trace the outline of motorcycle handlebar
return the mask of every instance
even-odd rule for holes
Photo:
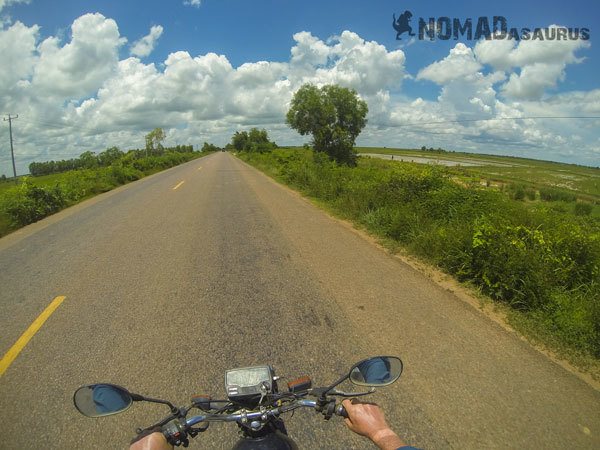
[[[347,412],[344,406],[340,404],[336,407],[335,414],[340,416],[344,418],[348,418],[349,417]]]
[[[202,422],[219,422],[250,422],[254,420],[261,420],[265,421],[272,417],[277,417],[283,413],[288,412],[301,407],[309,407],[316,408],[317,402],[313,400],[299,399],[288,405],[285,405],[268,410],[254,412],[224,415],[220,414],[209,414],[192,417],[186,420],[186,426],[190,427]]]
[[[195,416],[188,419],[183,423],[177,423],[171,422],[162,427],[163,434],[171,444],[176,444],[182,437],[185,438],[186,434],[193,430],[193,426],[201,423],[212,422],[236,422],[252,426],[252,422],[256,421],[264,423],[270,419],[279,417],[283,413],[289,412],[302,407],[317,408],[317,400],[297,399],[291,403],[270,409],[266,409],[262,411],[250,412],[244,412],[236,414],[207,414]],[[348,417],[346,410],[341,404],[335,406],[333,414],[344,417]]]

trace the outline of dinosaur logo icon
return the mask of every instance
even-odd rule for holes
[[[412,17],[412,13],[407,10],[401,14],[397,20],[395,14],[393,14],[393,28],[397,31],[396,40],[401,40],[401,34],[408,31],[409,36],[415,36],[409,23]]]

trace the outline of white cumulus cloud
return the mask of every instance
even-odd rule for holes
[[[323,65],[327,63],[329,56],[331,52],[331,48],[321,40],[309,33],[311,32],[303,31],[293,35],[293,39],[296,41],[296,45],[291,49],[292,58],[291,60],[292,64],[299,66],[307,66],[309,67]]]
[[[59,39],[55,37],[49,37],[39,45],[39,60],[35,67],[32,81],[39,94],[75,98],[95,92],[114,71],[118,63],[118,49],[127,41],[120,36],[116,22],[98,13],[81,16],[75,20],[71,28],[72,32],[72,40],[62,47]]]
[[[150,55],[154,49],[158,40],[163,32],[163,27],[160,25],[156,25],[151,27],[149,34],[134,42],[131,47],[130,52],[131,55],[139,57],[146,57]]]
[[[19,22],[17,22],[5,30],[0,30],[0,52],[3,62],[0,66],[0,93],[3,97],[9,91],[17,88],[19,80],[27,80],[32,73],[37,60],[36,46],[39,30],[39,26],[28,27]]]
[[[459,79],[478,73],[482,66],[476,59],[472,50],[463,43],[458,43],[450,52],[448,56],[441,61],[435,62],[419,71],[417,75],[417,79],[424,79],[432,81],[438,84],[445,84],[453,80]]]
[[[297,43],[292,49],[290,80],[302,82],[311,82],[318,85],[329,84],[337,84],[355,89],[363,95],[375,95],[379,90],[388,88],[399,87],[404,76],[405,53],[401,50],[389,51],[382,45],[374,41],[366,41],[355,33],[346,30],[339,36],[332,37],[327,44],[306,31],[293,36]]]
[[[198,8],[201,6],[201,0],[184,0],[183,4],[187,6],[192,6]]]
[[[509,79],[503,87],[503,93],[511,98],[532,100],[541,98],[548,89],[556,87],[559,81],[564,81],[566,65],[579,63],[584,61],[575,55],[576,51],[590,46],[589,42],[580,39],[574,40],[566,39],[562,40],[526,40],[518,42],[511,40],[482,40],[475,45],[474,52],[478,61],[484,64],[488,64],[496,69],[506,71],[509,75]],[[562,28],[553,24],[549,29]]]

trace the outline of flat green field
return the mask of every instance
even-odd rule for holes
[[[440,164],[452,167],[454,172],[468,181],[478,182],[484,185],[499,187],[513,183],[536,188],[547,187],[567,190],[575,194],[579,199],[596,202],[600,201],[600,168],[514,157],[452,152],[424,151],[420,150],[377,148],[356,148],[359,154],[395,155],[396,159],[414,160],[414,162]]]
[[[64,177],[62,173],[48,175],[35,177],[28,177],[28,182],[37,186],[44,187],[53,186],[62,181]],[[6,190],[11,188],[15,186],[15,182],[12,180],[0,182],[0,195]],[[17,184],[21,184],[20,183],[24,177],[18,177]]]

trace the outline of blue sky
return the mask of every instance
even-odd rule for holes
[[[463,18],[502,15],[515,27],[543,27],[553,24],[594,29],[594,22],[600,21],[600,4],[590,0],[571,0],[567,9],[564,2],[543,0],[490,2],[472,1],[453,2],[443,1],[388,1],[340,0],[317,1],[263,0],[202,0],[199,7],[185,6],[183,0],[114,1],[80,0],[32,0],[31,4],[13,4],[7,11],[12,18],[30,25],[37,24],[42,27],[41,36],[68,34],[68,28],[75,19],[88,12],[98,12],[117,21],[121,34],[133,40],[146,35],[151,25],[161,25],[166,29],[149,61],[160,63],[173,51],[186,50],[194,56],[211,52],[226,55],[234,67],[250,61],[287,61],[293,43],[293,33],[306,30],[323,39],[350,29],[366,40],[374,40],[390,49],[402,48],[402,43],[395,40],[395,33],[391,26],[392,13],[398,15],[407,9],[413,13],[412,25],[416,30],[418,18],[440,17]],[[414,73],[427,64],[444,57],[456,41],[421,42],[411,51],[407,51],[407,68]],[[570,67],[568,84],[579,89],[599,88],[596,74],[600,68],[600,53],[593,46],[584,53],[589,60],[585,65]],[[436,89],[430,85],[430,95],[436,95]],[[123,56],[127,56],[127,48],[121,50]]]
[[[19,69],[3,75],[1,113],[21,114],[14,131],[18,134],[21,173],[31,160],[60,159],[115,144],[124,149],[143,146],[143,135],[156,126],[164,127],[173,143],[227,142],[233,131],[252,126],[265,127],[279,144],[300,144],[307,140],[285,127],[283,118],[292,93],[304,82],[322,84],[333,82],[355,88],[370,106],[369,125],[359,139],[359,144],[398,147],[430,146],[486,153],[507,154],[593,165],[600,161],[600,121],[547,120],[436,125],[425,127],[410,124],[478,118],[527,117],[545,115],[600,116],[599,53],[594,43],[600,8],[592,1],[555,1],[453,2],[381,1],[203,0],[195,5],[184,4],[184,0],[154,1],[0,0],[0,48]],[[589,28],[591,39],[566,42],[490,42],[488,46],[465,40],[441,40],[395,39],[391,16],[407,10],[412,12],[411,26],[417,31],[419,17],[470,18],[504,16],[510,27],[548,27],[552,25]],[[7,130],[0,129],[0,173],[6,172]],[[146,46],[134,46],[146,35]],[[187,98],[177,94],[188,88]]]

